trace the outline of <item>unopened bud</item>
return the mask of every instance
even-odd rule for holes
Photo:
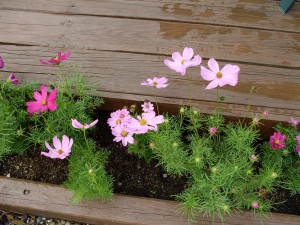
[[[155,143],[151,142],[150,141],[149,146],[152,150],[155,146]]]
[[[93,169],[89,169],[88,173],[89,171],[89,174],[93,174],[94,172],[94,170]]]

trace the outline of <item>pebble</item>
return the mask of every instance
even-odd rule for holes
[[[5,212],[1,210],[0,211],[0,225],[9,225],[13,224],[24,225],[89,225],[87,224],[77,223],[63,220],[46,218],[41,216],[36,216],[25,214],[21,214],[9,212]]]

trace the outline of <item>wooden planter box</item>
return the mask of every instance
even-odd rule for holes
[[[65,188],[55,185],[10,178],[0,177],[0,209],[17,212],[34,214],[47,217],[56,218],[91,224],[120,225],[130,224],[135,225],[189,225],[186,219],[181,213],[177,203],[173,201],[161,200],[148,198],[120,195],[116,194],[111,201],[104,202],[98,201],[90,201],[84,200],[75,205],[70,204],[72,197],[72,193]],[[218,218],[214,224],[219,225],[223,224],[228,225],[261,225],[262,221],[251,212],[240,212],[232,217],[226,217],[224,224]],[[300,216],[274,213],[266,216],[263,220],[264,225],[300,225]],[[203,216],[199,216],[198,221],[195,225],[212,225],[211,219]]]

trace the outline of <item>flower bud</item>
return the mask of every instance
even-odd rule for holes
[[[210,134],[212,134],[212,135],[217,133],[217,128],[213,127],[209,129]]]
[[[255,209],[257,209],[259,206],[258,202],[254,201],[253,203],[252,201],[252,207]]]

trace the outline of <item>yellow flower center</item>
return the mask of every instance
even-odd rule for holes
[[[146,126],[147,122],[145,119],[141,119],[139,123],[140,123],[140,125],[144,126],[145,124]]]
[[[123,130],[121,133],[122,138],[123,137],[126,137],[128,133],[127,131]]]
[[[155,85],[159,84],[155,81],[153,83],[153,85],[157,86]]]
[[[120,124],[121,122],[122,121],[118,119],[117,121],[116,119],[116,124]]]
[[[57,61],[58,60],[58,56],[54,57],[53,59]]]
[[[46,100],[42,100],[41,103],[43,105],[47,105],[47,101]]]
[[[60,156],[63,152],[63,151],[64,150],[60,149],[57,151]]]
[[[280,140],[276,139],[278,140],[275,140],[275,144],[280,144]]]
[[[216,74],[217,78],[221,78],[223,76],[221,72],[219,72]]]
[[[185,61],[185,59],[182,59],[181,64],[183,65]]]

